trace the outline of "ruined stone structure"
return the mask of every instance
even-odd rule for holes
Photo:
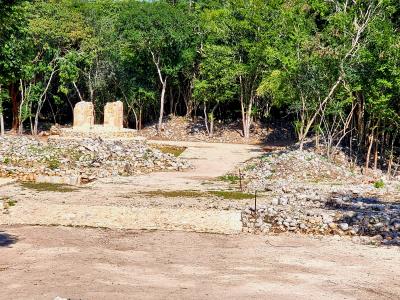
[[[123,127],[123,104],[120,100],[115,102],[110,102],[105,105],[104,112],[104,126],[106,127],[118,129],[122,129]]]
[[[74,114],[73,127],[76,128],[80,128],[89,129],[93,127],[94,125],[94,108],[92,103],[90,102],[81,101],[76,104],[74,110]]]

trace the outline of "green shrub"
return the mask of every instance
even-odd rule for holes
[[[234,191],[210,191],[210,193],[218,197],[231,200],[238,200],[251,199],[255,197],[253,196],[255,195],[246,193]]]
[[[383,188],[385,185],[384,181],[381,179],[379,180],[374,183],[374,187],[377,188]]]
[[[230,182],[231,183],[235,183],[240,179],[239,176],[230,174],[226,174],[228,175],[221,176],[220,175],[219,180],[224,181]]]
[[[47,161],[47,167],[52,170],[59,169],[61,164],[61,162],[57,159],[51,159]]]

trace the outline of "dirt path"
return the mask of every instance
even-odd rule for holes
[[[186,190],[195,190],[202,191],[210,189],[219,189],[227,184],[223,182],[216,182],[216,178],[235,168],[239,164],[261,153],[260,147],[256,146],[194,142],[161,142],[165,144],[188,147],[182,154],[182,158],[189,160],[194,168],[183,172],[160,172],[131,177],[118,177],[99,180],[79,190],[67,193],[55,192],[39,192],[23,188],[17,183],[5,185],[0,185],[0,196],[9,198],[16,201],[16,205],[12,207],[6,215],[0,213],[0,224],[59,225],[106,227],[106,228],[178,230],[221,233],[236,233],[241,231],[240,214],[240,209],[246,205],[245,201],[235,203],[237,209],[229,209],[232,205],[226,204],[227,209],[220,209],[222,200],[215,204],[216,199],[205,198],[199,199],[194,197],[190,198],[167,199],[161,195],[150,199],[141,193],[145,191]],[[161,143],[154,141],[150,143]]]
[[[277,299],[399,299],[400,254],[398,248],[379,248],[355,245],[348,241],[318,240],[300,236],[265,237],[246,235],[232,235],[228,236],[182,232],[146,232],[58,227],[15,227],[3,227],[4,232],[0,232],[0,282],[1,289],[0,299],[53,299],[57,296],[75,299]]]
[[[194,168],[186,172],[156,173],[134,177],[105,179],[73,192],[40,192],[25,188],[11,181],[0,181],[0,196],[17,201],[7,214],[0,214],[0,299],[53,299],[57,296],[74,299],[217,299],[399,299],[400,253],[398,248],[373,247],[357,245],[346,239],[338,240],[326,237],[320,240],[306,236],[283,235],[266,237],[240,234],[240,208],[248,204],[248,200],[232,201],[212,198],[208,196],[171,198],[161,195],[150,197],[142,193],[148,191],[173,191],[194,190],[201,191],[223,188],[226,183],[214,180],[241,163],[261,153],[258,146],[194,143],[171,143],[188,147],[182,156],[192,161]],[[232,235],[201,233],[197,232],[229,233]],[[40,227],[31,224],[52,225]],[[146,228],[152,231],[139,231]]]
[[[261,154],[263,149],[259,146],[253,145],[194,142],[149,141],[150,144],[181,146],[187,148],[180,157],[191,162],[194,168],[181,172],[161,172],[153,173],[126,179],[116,178],[103,179],[97,182],[95,186],[107,184],[117,184],[121,183],[121,189],[128,184],[130,189],[137,188],[141,190],[154,190],[158,189],[163,190],[184,190],[189,189],[204,190],[204,181],[214,179],[225,174],[234,169],[237,165]]]

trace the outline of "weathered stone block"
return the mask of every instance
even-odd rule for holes
[[[81,177],[72,175],[68,176],[54,176],[38,175],[35,181],[38,183],[46,183],[55,184],[68,185],[79,186],[81,183]]]
[[[110,102],[105,105],[104,112],[104,126],[107,127],[122,129],[123,127],[123,115],[124,117],[123,110],[123,104],[120,100],[115,102]]]
[[[74,110],[74,118],[73,127],[76,128],[86,128],[88,129],[94,126],[94,108],[92,103],[90,102],[81,101],[76,104]]]

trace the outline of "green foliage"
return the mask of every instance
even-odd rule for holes
[[[59,184],[46,183],[26,182],[22,182],[21,185],[24,189],[34,190],[38,192],[56,192],[65,193],[72,192],[76,190],[76,188],[70,186]]]
[[[186,149],[186,147],[182,147],[166,145],[157,145],[153,144],[152,147],[166,154],[170,154],[176,157],[180,156]]]
[[[210,191],[210,193],[218,197],[219,197],[230,200],[242,200],[251,199],[255,197],[253,196],[255,195],[246,193],[234,191]]]
[[[394,0],[348,1],[302,0],[280,1],[249,0],[151,1],[86,1],[64,0],[10,1],[0,0],[0,111],[4,113],[7,127],[17,117],[29,125],[35,118],[46,121],[71,121],[71,107],[81,99],[94,102],[97,118],[101,120],[104,103],[122,99],[127,114],[126,123],[140,130],[142,123],[154,121],[164,101],[169,113],[205,115],[211,125],[216,120],[231,120],[242,117],[244,135],[255,119],[264,120],[271,116],[291,122],[300,139],[309,132],[318,133],[321,143],[353,144],[359,154],[367,152],[369,136],[385,136],[385,146],[397,145],[400,126],[400,3]],[[382,164],[388,158],[382,153]]]
[[[222,176],[218,177],[219,180],[224,181],[231,182],[229,183],[235,184],[236,182],[240,180],[239,176],[231,174],[229,174]]]
[[[383,180],[381,179],[379,180],[374,183],[374,187],[378,189],[380,188],[384,188],[385,184]]]
[[[60,160],[59,160],[56,158],[50,158],[52,159],[48,159],[46,163],[47,167],[52,170],[59,169],[61,164]]]

